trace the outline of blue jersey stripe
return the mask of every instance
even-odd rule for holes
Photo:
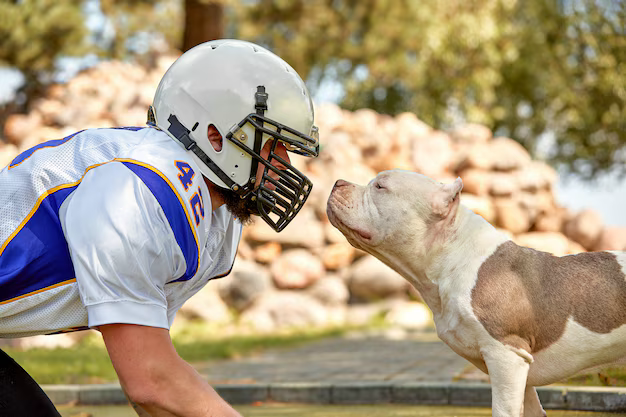
[[[31,156],[35,152],[43,148],[60,146],[78,134],[85,130],[81,130],[70,135],[62,139],[49,140],[34,146],[26,150],[20,154],[9,164],[8,168],[11,169],[15,167],[20,164]],[[144,129],[144,127],[115,127],[111,128],[104,128],[107,129],[116,129],[123,130],[138,131]]]
[[[39,144],[26,150],[20,154],[9,164],[8,168],[11,169],[15,167],[20,164],[31,156],[35,152],[43,148],[60,146],[72,138],[83,130],[81,130],[70,135],[62,139],[50,140]]]
[[[186,271],[182,276],[170,282],[186,281],[190,279],[196,274],[199,264],[199,247],[195,230],[192,224],[191,218],[185,208],[184,201],[179,195],[174,187],[168,179],[161,173],[151,166],[131,160],[117,159],[120,161],[140,178],[143,182],[150,190],[159,203],[163,210],[173,232],[176,240],[183,253],[186,263]]]
[[[46,289],[75,281],[75,275],[68,248],[61,226],[58,213],[61,205],[77,185],[52,190],[40,203],[30,217],[6,245],[0,255],[0,303],[5,303]]]

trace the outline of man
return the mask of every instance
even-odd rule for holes
[[[148,114],[148,128],[89,129],[27,149],[0,172],[0,337],[19,337],[91,328],[99,330],[123,388],[142,416],[144,411],[153,416],[235,416],[239,415],[176,353],[167,331],[182,304],[211,280],[230,273],[243,226],[254,213],[279,232],[295,217],[311,191],[311,182],[290,164],[288,152],[317,157],[319,148],[310,95],[301,79],[287,63],[267,50],[245,41],[223,40],[204,43],[183,54],[164,75]],[[34,381],[9,357],[0,350],[0,416],[59,416],[58,412]]]

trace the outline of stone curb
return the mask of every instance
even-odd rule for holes
[[[491,406],[491,387],[487,384],[453,384],[366,382],[342,383],[307,383],[236,384],[217,384],[213,386],[225,400],[232,404],[249,404],[257,402],[273,401],[287,403],[344,404],[380,404],[387,403],[433,405]],[[583,387],[549,386],[536,388],[542,404],[547,409],[626,412],[626,388],[610,387]],[[127,400],[119,384],[92,385],[47,385],[41,386],[55,404],[100,405],[127,404]]]

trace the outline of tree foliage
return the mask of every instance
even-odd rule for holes
[[[156,45],[161,48],[175,48],[180,47],[183,30],[182,0],[100,0],[100,9],[106,20],[104,25],[97,31],[100,39],[97,45],[102,55],[111,58],[122,59],[148,52]],[[157,42],[158,37],[161,42]]]
[[[56,60],[59,56],[79,55],[86,52],[85,45],[86,29],[82,10],[83,0],[37,0],[7,1],[0,1],[0,65],[17,69],[24,75],[27,95],[37,94],[42,84],[49,82],[53,74]]]
[[[342,86],[341,106],[351,109],[367,107],[388,115],[410,110],[432,126],[444,129],[464,121],[486,124],[497,133],[511,136],[533,151],[544,132],[553,134],[550,158],[587,178],[612,169],[626,174],[626,0],[289,0],[0,0],[0,66],[16,67],[25,75],[27,96],[33,99],[51,79],[58,57],[95,52],[104,57],[124,58],[145,51],[147,45],[160,38],[159,50],[183,47],[183,33],[187,34],[186,46],[197,43],[197,36],[216,37],[214,28],[184,28],[185,22],[197,22],[197,18],[185,20],[185,12],[219,10],[225,20],[221,30],[228,35],[263,43],[290,62],[314,91],[332,81]],[[87,30],[88,6],[98,5],[105,23]],[[215,19],[201,18],[203,24],[216,26]]]
[[[59,58],[85,56],[88,52],[106,58],[122,59],[132,55],[137,55],[158,37],[164,38],[161,45],[175,44],[182,32],[182,22],[179,0],[126,0],[122,1],[104,0],[95,1],[89,0],[0,0],[0,67],[7,67],[18,70],[24,76],[24,83],[18,94],[18,101],[5,106],[3,113],[26,110],[30,101],[43,94],[47,85],[54,81],[54,77],[59,69]],[[88,29],[86,21],[98,14],[100,23]]]
[[[532,151],[543,133],[551,132],[556,139],[550,157],[586,178],[613,168],[626,174],[626,76],[625,3],[621,1],[606,2],[587,0],[572,1],[540,0],[525,2],[518,0],[451,0],[445,1],[391,0],[260,0],[240,7],[241,35],[269,46],[313,82],[313,89],[329,79],[338,82],[344,87],[343,106],[352,109],[367,107],[389,114],[411,111],[430,124],[442,128],[464,121],[483,123],[498,133],[511,135]]]

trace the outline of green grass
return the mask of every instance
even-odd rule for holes
[[[2,348],[5,352],[19,363],[39,384],[80,384],[113,382],[118,380],[100,336],[100,335],[94,332],[72,348],[36,348],[25,350]],[[340,336],[350,329],[336,328],[308,331],[294,331],[273,335],[253,335],[222,337],[215,337],[216,331],[206,325],[197,323],[188,323],[172,333],[173,342],[180,356],[191,363],[239,357],[256,353],[271,348],[287,348],[326,338]]]
[[[95,334],[87,337],[74,347],[70,348],[36,348],[25,350],[19,350],[8,348],[2,349],[15,360],[40,384],[70,384],[99,383],[116,381],[117,378],[103,343],[97,340],[100,336]]]
[[[287,348],[330,337],[337,337],[343,335],[348,329],[337,328],[309,331],[293,331],[282,334],[268,335],[232,336],[224,339],[206,338],[194,338],[190,336],[195,333],[194,328],[184,331],[173,338],[176,349],[180,356],[190,363],[211,360],[233,358],[257,353],[272,348]]]
[[[626,387],[626,366],[611,366],[598,371],[580,374],[562,381],[564,384],[571,385],[596,386],[607,386]]]

